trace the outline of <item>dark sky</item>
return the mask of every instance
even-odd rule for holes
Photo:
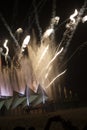
[[[26,29],[32,26],[32,27],[35,26],[34,12],[34,9],[32,3],[33,0],[12,0],[11,2],[8,0],[0,0],[0,11],[4,17],[11,28],[13,32],[19,27],[22,27]],[[71,88],[80,95],[81,98],[86,99],[87,97],[87,74],[87,45],[86,45],[80,49],[72,58],[68,63],[67,66],[68,66],[68,70],[66,78],[66,87]],[[74,11],[74,9],[80,9],[84,2],[84,0],[56,0],[56,15],[60,16],[60,22],[62,22],[71,15]],[[38,11],[39,21],[41,26],[44,31],[49,24],[50,19],[52,16],[52,0],[40,0],[36,0],[36,4],[38,7]],[[68,58],[76,49],[76,48],[84,42],[87,41],[87,22],[83,24],[81,23],[80,23],[71,42],[71,44],[68,50]],[[4,35],[9,36],[9,34],[8,32],[1,21],[0,19],[0,41],[3,36]],[[58,34],[62,32],[62,26],[57,32]],[[38,4],[42,1],[42,2],[39,7]],[[33,20],[34,22],[32,22]],[[31,23],[33,24],[30,24]]]

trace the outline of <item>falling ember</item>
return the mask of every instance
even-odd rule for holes
[[[5,19],[2,15],[1,13],[0,16],[0,17],[2,21],[4,24],[4,25],[8,31],[10,35],[13,39],[17,47],[18,45],[19,47],[19,44],[17,40],[12,32],[11,28],[10,28]]]

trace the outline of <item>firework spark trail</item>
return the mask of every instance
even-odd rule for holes
[[[63,48],[62,48],[56,53],[55,54],[53,57],[48,63],[44,69],[42,69],[42,71],[40,73],[39,77],[41,77],[41,76],[44,72],[48,70],[49,66],[54,62],[57,57],[57,56],[61,54],[63,50]]]
[[[16,51],[16,55],[18,58],[18,63],[20,59],[21,59],[23,55],[22,53],[26,50],[25,49],[28,45],[30,41],[30,35],[27,35],[23,41],[21,48],[17,48],[19,49],[17,53]],[[14,57],[14,59],[15,59],[15,58]]]
[[[0,55],[4,56],[5,58],[5,53],[4,55],[3,50],[0,46]],[[9,55],[7,55],[7,57],[9,60],[10,61],[11,60]]]
[[[21,51],[22,53],[27,46],[30,41],[30,35],[27,35],[24,40],[21,48]]]
[[[62,46],[60,45],[65,46],[64,49],[63,54],[61,60],[63,59],[65,54],[66,54],[68,47],[69,46],[75,32],[78,25],[82,19],[82,15],[83,15],[86,9],[87,5],[87,0],[84,2],[84,4],[78,13],[78,15],[75,19],[75,23],[74,24],[70,23],[68,24],[69,26],[69,29],[68,27],[64,34],[61,42],[58,48],[58,49]],[[69,24],[70,24],[71,25],[69,25]]]
[[[64,71],[59,74],[54,78],[53,79],[46,87],[46,89],[50,87],[54,82],[56,79],[63,75],[66,71],[65,69]]]
[[[52,62],[53,64],[53,62],[57,57],[59,55],[63,52],[64,48],[63,47],[60,49],[61,50],[57,52],[48,64],[46,68],[47,70],[48,68],[49,67]]]
[[[63,42],[66,44],[65,46],[65,48],[63,53],[63,57],[67,51],[67,49],[70,43],[71,40],[80,21],[81,21],[82,14],[83,15],[87,5],[87,2],[85,1],[84,6],[82,6],[82,8],[80,9],[79,14],[76,19],[73,19],[72,17],[70,17],[73,23],[73,24],[74,25],[73,28],[70,28],[71,33],[69,37],[69,34],[70,32],[67,33],[67,30],[65,31],[64,37],[63,37],[62,42],[60,44],[58,50],[63,43]],[[70,59],[73,57],[76,52],[81,48],[79,46],[74,52],[65,62],[59,69],[60,69],[69,62]],[[76,14],[78,14],[77,11],[75,11],[75,15],[71,15],[71,16],[76,16]],[[85,20],[85,16],[84,19],[82,19],[84,21]],[[65,42],[65,41],[67,41]],[[68,35],[67,34],[68,34]],[[67,36],[68,36],[68,37]],[[67,43],[67,44],[66,43]]]
[[[54,62],[58,55],[62,53],[63,49],[62,47],[56,54],[55,52],[55,56],[54,54],[53,58],[51,58],[51,59],[48,63],[45,68],[44,67],[40,73],[39,77],[41,77],[41,76],[46,70],[46,73],[50,65]]]
[[[48,76],[50,71],[51,71],[52,67],[53,66],[50,66],[46,74],[45,73],[45,78],[46,80]]]
[[[78,14],[78,11],[75,9],[74,15],[73,13],[70,17],[71,22],[72,20],[72,24],[75,24],[75,20],[76,22],[75,18]]]
[[[7,60],[9,49],[7,45],[8,41],[9,40],[5,40],[4,44],[3,45],[6,50],[5,56],[5,60],[8,65],[7,61],[8,62]]]
[[[63,46],[64,44],[64,47],[61,46],[59,50],[60,51],[58,51],[54,54],[53,50],[54,49],[50,47],[50,49],[48,53],[50,54],[46,55],[48,59],[45,61],[48,61],[44,64],[45,63],[41,62],[43,58],[42,58],[40,62],[41,64],[40,63],[40,68],[42,68],[43,66],[43,69],[48,62],[48,66],[47,69],[45,69],[46,72],[41,76],[41,80],[42,78],[46,78],[48,75],[49,74],[48,80],[49,80],[47,84],[47,82],[43,85],[47,87],[45,88],[49,88],[52,83],[54,83],[54,81],[66,72],[66,70],[61,73],[59,73],[55,78],[54,75],[56,75],[54,72],[53,68],[52,71],[53,72],[51,76],[50,77],[50,73],[49,75],[51,69],[49,68],[52,66],[50,66],[53,61],[55,60],[58,55],[60,56],[62,56],[58,54],[61,54],[63,51],[63,54],[65,54],[64,52],[66,51],[66,47],[68,47],[67,44],[68,46],[69,39],[69,37],[70,39],[73,34],[72,31],[73,33],[76,28],[77,28],[78,22],[76,21],[80,20],[78,21],[82,20],[76,16],[74,24],[72,20],[71,21],[71,22],[72,23],[70,27],[68,23],[68,25],[67,30],[68,30],[64,35],[62,43]],[[30,77],[30,73],[29,71],[31,70],[27,71],[29,66],[29,69],[31,69],[29,65],[31,64],[37,63],[39,54],[42,54],[42,56],[46,58],[43,54],[43,53],[38,53],[38,51],[36,56],[35,54],[36,58],[35,56],[36,63],[35,61],[32,61],[35,59],[31,59],[33,60],[30,62],[34,62],[29,64],[28,63],[24,63],[24,61],[23,59],[22,61],[23,63],[20,64],[22,65],[21,69],[16,69],[16,73],[17,77],[16,83],[17,81],[18,83],[17,89],[19,86],[18,92],[24,92],[26,83],[27,85],[27,86],[31,84],[29,83]],[[46,42],[48,44],[47,42],[49,41],[49,45],[53,42],[52,39],[50,41],[50,37],[48,41],[47,39]],[[39,77],[37,76],[41,73],[39,70],[35,76]],[[7,79],[8,74],[6,76],[7,82],[9,85],[9,79]],[[38,50],[39,47],[35,48],[32,48],[33,51],[35,49]],[[26,62],[30,61],[28,60],[30,59],[26,58]],[[24,49],[26,46],[26,44],[24,44]],[[40,45],[40,50],[44,49],[43,48],[42,49]],[[26,70],[24,70],[24,68],[26,65]],[[44,94],[43,96],[43,103],[44,101]],[[70,33],[69,36],[65,36],[68,35],[69,32]],[[12,75],[12,81],[13,79],[13,73]],[[27,104],[29,104],[29,101],[27,101]],[[83,14],[82,13],[82,10],[81,13],[79,15]],[[34,76],[32,76],[33,78],[34,80]],[[50,83],[50,79],[52,79],[51,81]],[[51,52],[52,54],[50,57]],[[33,66],[35,67],[36,64]],[[46,37],[48,38],[50,36]],[[36,80],[38,79],[37,77]],[[8,85],[7,88],[8,90]],[[69,26],[70,28],[68,28]],[[69,31],[68,29],[70,29]],[[52,56],[54,55],[54,57]],[[52,67],[54,67],[53,65]],[[0,79],[1,81],[1,77]],[[6,91],[8,91],[7,89]],[[60,68],[59,69],[60,71]],[[16,76],[15,77],[16,79]],[[39,80],[38,81],[39,83]],[[30,86],[29,87],[30,89]]]
[[[42,81],[42,87],[44,87],[44,84],[47,79],[47,77],[48,77],[51,70],[52,70],[52,66],[50,66],[44,77]]]
[[[64,37],[63,37],[64,39],[62,39],[61,45],[66,44],[64,45],[65,47],[64,47],[65,48],[63,53],[65,55],[65,53],[66,52],[71,40],[75,32],[76,28],[77,28],[79,22],[80,22],[80,18],[79,17],[81,17],[81,16],[79,16],[77,18],[74,19],[74,17],[76,17],[78,13],[76,10],[74,14],[75,14],[70,17],[71,18],[71,21],[70,24],[68,24],[66,32],[64,33]],[[84,12],[79,14],[82,15]],[[51,83],[53,83],[53,82],[55,79]],[[82,7],[84,9],[84,8]],[[71,29],[69,30],[69,29]],[[65,40],[63,41],[63,40]],[[80,10],[81,11],[81,10]],[[71,24],[71,25],[70,25]],[[66,41],[66,42],[65,42]],[[63,42],[64,42],[64,43]],[[49,85],[48,86],[49,86]]]
[[[39,65],[43,59],[47,52],[49,48],[49,45],[47,45],[47,46],[44,50],[40,58],[36,67],[36,71],[38,69]]]
[[[54,29],[53,28],[49,28],[51,29],[48,29],[44,32],[41,43],[45,40],[44,39],[48,38],[50,35],[54,33]]]
[[[87,20],[87,15],[82,18],[82,23],[86,22]]]
[[[63,44],[65,47],[64,51],[65,49],[64,54],[64,56],[67,51],[67,49],[72,39],[77,27],[81,20],[82,15],[83,15],[86,9],[87,4],[87,0],[85,0],[84,4],[78,13],[78,14],[77,18],[74,19],[75,23],[73,25],[72,22],[68,24],[67,29],[64,34],[62,40],[59,45],[58,50]],[[76,13],[75,12],[75,14],[76,14]],[[71,19],[71,21],[72,21],[72,20]]]
[[[56,31],[64,24],[70,19],[68,18],[66,18],[63,22],[59,24],[59,26],[55,28],[55,32]]]
[[[68,47],[69,44],[73,36],[78,23],[76,23],[76,21],[73,17],[74,21],[73,23],[72,18],[73,15],[74,17],[74,14],[70,16],[71,20],[70,23],[66,24],[66,28],[67,28],[63,35],[63,37],[59,45],[57,50],[60,50],[58,49],[62,46],[64,46],[64,50],[66,50],[66,45]],[[76,16],[76,15],[75,14],[75,16]]]
[[[36,4],[36,1],[34,0],[33,4],[35,11],[35,17],[37,26],[39,33],[40,40],[41,40],[42,34],[42,30],[40,26],[38,15]]]
[[[61,43],[65,46],[64,52],[64,56],[67,51],[68,47],[69,46],[75,32],[78,25],[80,21],[80,19],[78,18],[77,19],[73,18],[72,19],[69,20],[71,20],[70,24],[67,24],[66,27],[67,29],[65,33]],[[76,15],[74,15],[75,17],[78,13],[76,10],[74,14]],[[80,16],[76,16],[78,17]],[[72,20],[73,19],[73,22]],[[69,27],[68,28],[68,26],[69,26]],[[69,29],[69,30],[68,31],[68,29]]]
[[[0,17],[6,28],[9,32],[9,33],[13,39],[16,44],[16,46],[20,47],[19,46],[18,41],[16,39],[10,28],[5,19],[2,15],[1,13],[0,16]]]

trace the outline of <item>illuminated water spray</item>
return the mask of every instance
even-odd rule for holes
[[[79,23],[81,22],[83,23],[87,21],[87,15],[83,16],[85,11],[87,7],[87,3],[85,0],[84,4],[80,10],[75,9],[74,13],[68,18],[69,23],[66,23],[66,29],[64,33],[60,43],[57,45],[55,43],[55,35],[56,31],[54,31],[58,28],[57,24],[58,25],[60,18],[59,16],[56,16],[55,9],[56,9],[55,5],[56,5],[54,0],[54,7],[53,5],[54,10],[50,23],[46,31],[42,33],[42,30],[39,24],[37,10],[37,8],[35,8],[35,2],[34,5],[35,11],[35,16],[38,29],[40,32],[40,37],[39,46],[37,43],[37,39],[35,35],[30,34],[25,37],[21,44],[20,45],[5,20],[0,14],[0,16],[5,26],[18,47],[13,57],[11,57],[10,66],[8,65],[4,66],[2,63],[1,55],[5,57],[5,62],[8,63],[8,61],[9,53],[8,55],[9,49],[7,45],[8,41],[9,40],[5,40],[5,42],[3,45],[6,50],[5,54],[2,48],[0,51],[0,95],[3,96],[12,96],[14,90],[22,94],[25,94],[25,89],[26,91],[27,104],[29,107],[30,101],[30,93],[29,89],[32,89],[33,92],[36,93],[38,92],[38,88],[39,84],[41,86],[42,96],[43,103],[45,103],[45,95],[44,91],[47,93],[48,97],[52,97],[53,98],[52,92],[52,88],[53,84],[65,74],[67,69],[66,68],[62,69],[63,63],[63,59],[67,51],[68,47],[70,44],[76,29]],[[20,33],[24,33],[22,28],[18,28],[16,31],[16,35],[17,33],[19,40],[20,38]]]

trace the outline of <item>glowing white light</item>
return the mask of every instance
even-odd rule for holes
[[[87,15],[82,18],[82,23],[86,22],[87,20]]]
[[[52,18],[51,22],[54,26],[55,23],[57,25],[60,19],[61,18],[57,16],[53,18]]]
[[[46,88],[47,90],[48,86],[49,88],[51,84],[58,78],[66,72],[66,70],[56,76],[49,84]]]
[[[22,46],[22,53],[24,50],[24,48],[26,48],[30,40],[30,35],[27,35],[24,40]]]
[[[44,38],[48,38],[54,31],[54,29],[50,28],[51,29],[47,29],[44,34],[43,37]]]
[[[5,47],[6,51],[5,56],[7,56],[9,51],[9,48],[7,46],[8,40],[6,39],[3,45]]]
[[[78,12],[76,8],[73,15],[72,13],[71,17],[70,15],[70,19],[74,25],[75,22],[75,18],[78,14]]]
[[[23,31],[23,29],[21,28],[19,28],[15,31],[18,33],[22,33]]]

